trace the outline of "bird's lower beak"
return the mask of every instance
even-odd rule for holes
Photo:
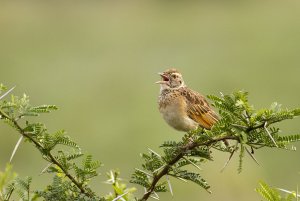
[[[169,80],[169,78],[165,75],[162,73],[157,73],[161,76],[162,80],[160,81],[154,82],[157,84],[167,84]]]
[[[166,84],[168,82],[166,81],[159,81],[155,82],[155,84]]]

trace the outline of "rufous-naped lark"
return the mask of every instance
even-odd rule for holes
[[[186,132],[194,130],[198,128],[199,126],[206,129],[210,129],[218,120],[218,117],[211,107],[207,101],[204,96],[197,92],[192,90],[185,85],[182,75],[175,69],[169,69],[164,72],[159,74],[162,80],[155,83],[160,84],[160,93],[158,102],[159,104],[159,110],[162,115],[164,119],[169,125],[177,130]]]

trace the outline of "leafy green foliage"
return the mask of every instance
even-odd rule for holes
[[[255,189],[261,196],[264,200],[269,201],[291,201],[296,200],[296,192],[293,192],[289,193],[284,197],[280,194],[279,190],[276,189],[271,187],[264,182],[262,181],[258,184],[261,186]]]
[[[75,165],[73,166],[75,173],[76,177],[81,184],[83,185],[87,185],[87,182],[92,178],[98,175],[97,170],[97,168],[101,165],[99,161],[93,161],[91,155],[87,155],[85,159],[83,161],[82,168],[79,167]]]
[[[126,184],[120,182],[123,180],[120,177],[119,179],[120,172],[118,171],[111,170],[111,171],[107,173],[107,175],[108,179],[107,179],[106,183],[112,186],[113,190],[114,193],[109,193],[109,194],[105,196],[105,200],[110,201],[122,200],[125,201],[134,201],[135,199],[133,193],[134,192],[136,191],[136,188],[127,188]]]
[[[101,198],[97,198],[96,196],[92,197],[87,196],[81,193],[77,187],[70,181],[65,179],[64,177],[57,175],[56,174],[53,178],[52,184],[47,186],[45,190],[43,191],[39,191],[35,192],[36,194],[36,198],[42,198],[48,201],[58,201],[56,200],[63,201],[92,201],[101,200]]]
[[[99,161],[93,161],[91,156],[87,155],[83,161],[83,167],[78,166],[75,160],[84,155],[78,145],[68,137],[63,129],[53,133],[49,132],[44,124],[37,122],[23,121],[22,119],[29,116],[37,116],[42,113],[48,113],[54,110],[58,110],[56,106],[52,105],[30,106],[29,101],[29,97],[25,94],[20,98],[17,96],[11,95],[10,100],[0,100],[0,117],[7,123],[14,128],[24,137],[26,141],[32,142],[40,152],[42,156],[49,164],[43,171],[43,173],[55,173],[53,184],[48,186],[44,191],[39,191],[36,197],[42,197],[47,200],[51,200],[50,198],[52,195],[53,200],[63,200],[58,198],[67,196],[67,200],[88,200],[94,200],[97,198],[88,185],[88,181],[97,175],[97,168],[101,166]],[[24,181],[18,178],[13,182],[13,187],[17,189],[16,192],[22,200],[30,200],[30,196],[29,187],[31,182],[31,178],[26,178]],[[0,92],[4,92],[5,88],[2,84],[0,87]]]
[[[158,186],[166,191],[167,183],[157,181],[168,175],[184,181],[191,181],[208,191],[210,187],[201,175],[186,168],[188,166],[193,166],[199,170],[202,163],[213,160],[212,149],[230,153],[229,161],[235,152],[239,152],[238,172],[241,172],[243,168],[243,162],[246,152],[257,163],[254,157],[254,150],[265,147],[291,149],[290,143],[300,141],[300,134],[287,135],[283,135],[275,124],[281,121],[293,118],[300,115],[300,109],[281,109],[281,105],[277,103],[273,103],[269,109],[265,109],[255,110],[248,100],[248,92],[239,91],[229,95],[225,95],[221,94],[221,97],[210,95],[209,98],[213,101],[212,105],[216,107],[219,111],[220,119],[210,130],[200,128],[187,134],[183,137],[181,142],[168,141],[162,144],[163,154],[159,155],[155,151],[150,150],[149,154],[141,154],[144,162],[141,169],[137,169],[132,176],[131,182],[138,184],[146,188],[147,190],[144,196],[141,200],[147,200],[149,196],[153,196],[158,192],[155,187]]]
[[[7,95],[13,88],[9,90],[4,86],[0,84],[0,118],[18,132],[26,142],[33,144],[41,154],[42,158],[48,162],[42,173],[54,174],[52,183],[43,190],[35,191],[30,190],[31,178],[19,179],[9,179],[10,169],[0,175],[0,199],[9,200],[13,192],[22,200],[35,200],[40,198],[44,200],[56,200],[69,201],[73,200],[84,201],[104,200],[113,201],[121,200],[125,201],[146,200],[150,197],[158,199],[158,193],[168,191],[173,192],[170,176],[185,182],[190,181],[209,192],[210,186],[197,171],[201,169],[202,164],[209,161],[213,161],[213,150],[225,152],[230,154],[227,164],[235,152],[239,152],[238,172],[242,172],[244,156],[247,154],[257,162],[254,156],[254,150],[266,147],[286,149],[295,149],[289,145],[294,142],[300,141],[300,134],[283,135],[276,123],[284,120],[291,119],[300,115],[300,109],[282,109],[280,104],[274,103],[267,109],[256,110],[248,101],[248,93],[239,91],[229,95],[209,96],[215,107],[219,110],[220,120],[209,130],[200,128],[185,134],[180,142],[170,141],[162,143],[160,153],[148,148],[148,153],[140,154],[144,162],[140,168],[136,168],[129,181],[145,188],[145,192],[142,198],[138,199],[133,196],[134,188],[127,188],[125,184],[121,182],[118,171],[111,171],[107,174],[108,178],[107,183],[112,186],[114,192],[102,197],[96,195],[91,189],[89,185],[90,180],[98,175],[97,170],[102,164],[98,161],[93,161],[92,156],[82,153],[80,147],[62,130],[50,133],[43,123],[33,121],[31,117],[57,110],[57,106],[51,105],[31,106],[27,94],[20,97],[12,95],[7,100]],[[261,188],[257,190],[268,200],[282,200],[277,191],[270,188],[265,184],[261,182]],[[83,157],[82,164],[78,164],[78,158]],[[289,196],[287,200],[292,200]],[[18,149],[17,145],[14,152]]]
[[[248,92],[239,91],[229,95],[221,95],[221,97],[209,96],[210,99],[213,100],[213,105],[218,108],[221,119],[210,131],[205,131],[205,133],[211,136],[216,136],[225,135],[239,138],[236,142],[240,143],[239,166],[238,171],[242,172],[242,161],[245,154],[244,153],[246,149],[258,149],[264,147],[276,147],[286,149],[292,149],[288,145],[292,142],[296,142],[300,140],[300,134],[287,135],[283,135],[278,127],[272,125],[281,121],[294,118],[300,115],[299,113],[300,109],[299,108],[290,110],[288,109],[282,109],[280,104],[276,103],[271,104],[270,109],[261,109],[257,111],[248,102]],[[235,147],[233,151],[237,150]],[[213,144],[213,148],[216,148]]]
[[[31,196],[30,185],[32,181],[32,178],[30,177],[26,177],[24,180],[19,178],[16,178],[15,181],[16,191],[19,197],[24,201],[29,201],[31,200]]]
[[[7,164],[4,172],[0,172],[0,200],[8,200],[13,192],[15,188],[15,186],[12,182],[15,178],[17,175],[12,170],[12,166],[9,164]],[[0,86],[0,91],[1,89],[1,84]]]
[[[5,86],[1,83],[0,84],[0,94],[4,93],[2,92],[8,89],[7,88],[6,86]]]

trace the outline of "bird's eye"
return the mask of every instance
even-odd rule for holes
[[[175,78],[178,77],[174,74],[172,74],[172,78]]]

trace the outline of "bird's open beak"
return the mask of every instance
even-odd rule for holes
[[[158,73],[161,77],[163,79],[154,83],[159,84],[164,84],[168,83],[169,79],[166,75],[163,74],[165,73]]]

